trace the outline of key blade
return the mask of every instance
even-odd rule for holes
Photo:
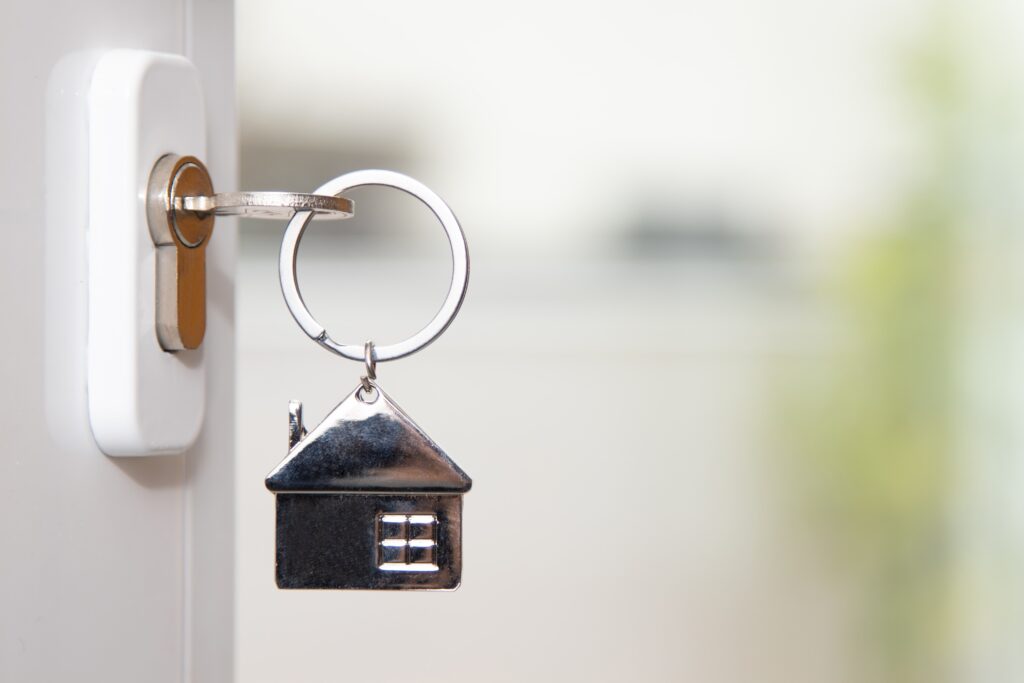
[[[196,196],[182,197],[180,209],[198,213],[212,213],[219,216],[238,216],[265,219],[287,220],[291,218],[296,211],[312,211],[318,219],[343,219],[351,217],[354,212],[354,203],[348,198],[337,196],[282,192],[231,192],[216,194],[212,196]]]

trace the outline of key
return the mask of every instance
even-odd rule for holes
[[[176,201],[176,209],[203,214],[210,213],[216,215],[288,220],[297,211],[315,211],[315,218],[349,218],[352,214],[352,201],[344,197],[286,192],[232,192],[216,194],[178,197]]]
[[[156,249],[156,330],[159,343],[166,352],[198,348],[204,339],[206,323],[205,250],[213,232],[215,216],[239,216],[273,219],[288,219],[297,211],[313,211],[316,218],[347,218],[353,215],[354,203],[345,197],[337,196],[280,192],[245,192],[215,193],[210,175],[200,160],[190,156],[166,155],[157,162],[150,176],[147,205],[147,220]]]

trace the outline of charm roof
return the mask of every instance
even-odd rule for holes
[[[266,479],[267,488],[275,492],[456,493],[464,493],[471,488],[471,480],[380,388],[375,402],[367,403],[357,397],[358,390],[349,395],[314,429],[295,445],[287,457]]]

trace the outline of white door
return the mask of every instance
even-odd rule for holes
[[[10,3],[0,24],[0,225],[5,239],[0,254],[0,307],[5,312],[0,360],[2,433],[0,491],[0,681],[230,681],[233,676],[234,263],[236,239],[234,221],[219,220],[207,254],[208,326],[204,345],[207,370],[205,424],[196,444],[184,455],[113,459],[100,453],[89,427],[85,365],[87,307],[85,233],[87,148],[83,142],[85,89],[90,61],[111,48],[136,48],[184,55],[197,66],[203,82],[207,144],[206,160],[216,186],[227,189],[236,185],[233,4],[201,0],[65,0],[45,3]]]

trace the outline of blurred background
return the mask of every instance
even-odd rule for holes
[[[275,265],[283,226],[243,221],[238,293],[238,674],[241,681],[407,680],[432,681],[1024,681],[1024,377],[1023,6],[1014,0],[746,0],[602,3],[353,2],[237,0],[238,83],[243,188],[307,191],[350,169],[389,168],[418,177],[447,200],[461,219],[474,259],[463,312],[443,337],[419,355],[377,367],[381,384],[476,481],[465,507],[463,586],[455,593],[405,594],[279,591],[273,586],[274,502],[262,479],[286,454],[287,399],[301,399],[313,425],[355,386],[362,367],[323,352],[296,328],[280,299]],[[423,206],[399,192],[360,188],[355,219],[313,223],[301,245],[299,271],[306,302],[336,339],[396,342],[424,326],[445,297],[451,265],[443,233]]]

